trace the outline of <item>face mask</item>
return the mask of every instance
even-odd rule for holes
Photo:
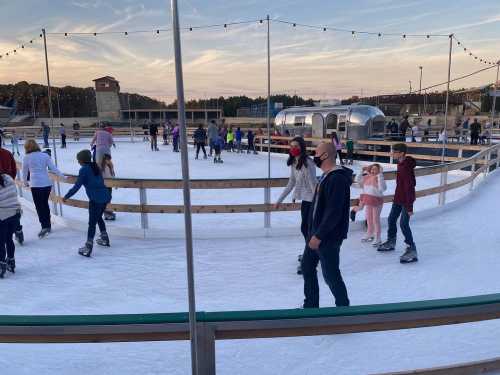
[[[321,168],[321,166],[323,162],[322,158],[320,157],[324,155],[324,153],[319,156],[314,156],[313,160],[315,164],[318,168]]]
[[[291,156],[296,157],[300,155],[301,153],[301,152],[300,148],[296,147],[292,147],[289,152]]]

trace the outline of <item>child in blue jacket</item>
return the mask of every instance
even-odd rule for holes
[[[76,183],[74,185],[62,199],[65,201],[74,195],[83,185],[89,200],[89,224],[86,244],[79,249],[78,253],[83,256],[90,257],[92,252],[94,239],[96,230],[96,223],[99,227],[100,232],[100,238],[96,240],[97,245],[110,247],[109,238],[106,229],[105,223],[102,217],[107,204],[110,202],[111,198],[109,190],[105,185],[101,172],[97,164],[92,161],[92,156],[90,150],[82,150],[77,155],[78,162],[81,166]]]

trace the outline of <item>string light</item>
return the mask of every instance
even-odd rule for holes
[[[453,35],[453,37],[458,45],[462,47],[465,53],[466,52],[469,51],[469,56],[474,58],[474,60],[478,60],[479,58],[479,62],[483,62],[486,64],[495,65],[495,63],[489,60],[475,55],[465,46],[463,42],[459,40]]]

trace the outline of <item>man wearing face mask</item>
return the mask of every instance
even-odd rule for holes
[[[323,174],[317,187],[314,196],[308,222],[308,240],[304,252],[301,265],[304,279],[304,308],[319,308],[319,288],[317,274],[317,266],[320,261],[324,280],[334,295],[336,306],[349,306],[349,300],[346,287],[339,268],[339,253],[343,240],[347,238],[349,219],[350,197],[350,186],[352,182],[352,171],[347,168],[336,166],[336,149],[333,143],[321,143],[316,147],[314,161],[316,166],[322,170]]]

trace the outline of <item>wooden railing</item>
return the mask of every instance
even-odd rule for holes
[[[487,174],[491,169],[499,167],[499,150],[500,144],[484,149],[468,159],[455,158],[460,160],[449,163],[415,169],[416,177],[441,174],[441,185],[417,191],[416,196],[420,198],[439,194],[438,205],[445,204],[447,191],[461,187],[468,184],[472,187],[476,178],[482,173]],[[107,187],[114,188],[138,189],[139,204],[112,203],[109,208],[115,211],[141,214],[141,228],[145,230],[149,228],[148,219],[148,214],[180,214],[184,212],[184,206],[180,204],[176,205],[168,205],[148,204],[147,193],[148,189],[182,189],[182,180],[134,179],[113,178],[104,180]],[[282,211],[295,211],[300,210],[300,203],[284,203],[276,207],[272,204],[246,204],[214,204],[192,205],[192,212],[198,214],[258,213],[268,213]],[[201,180],[191,180],[191,189],[269,189],[287,186],[288,178],[273,178],[269,180],[265,178],[255,179]],[[69,206],[84,209],[88,207],[88,201],[73,199],[62,202],[62,197],[54,193],[50,198],[55,202]],[[447,183],[448,173],[452,171],[466,169],[471,171],[470,175],[452,183]],[[69,174],[65,180],[51,174],[52,179],[63,184],[70,184],[76,182],[76,176]],[[386,180],[393,180],[397,174],[393,171],[387,171],[383,173]],[[363,143],[385,145],[391,146],[388,142],[367,141]],[[383,202],[391,202],[394,195],[386,195]],[[23,195],[22,184],[18,179],[19,193]],[[351,199],[351,206],[358,205],[358,199]],[[477,146],[464,146],[464,149],[481,149]],[[365,151],[374,155],[383,154],[379,152]],[[22,167],[18,162],[18,170]],[[407,145],[413,147],[412,143]]]

